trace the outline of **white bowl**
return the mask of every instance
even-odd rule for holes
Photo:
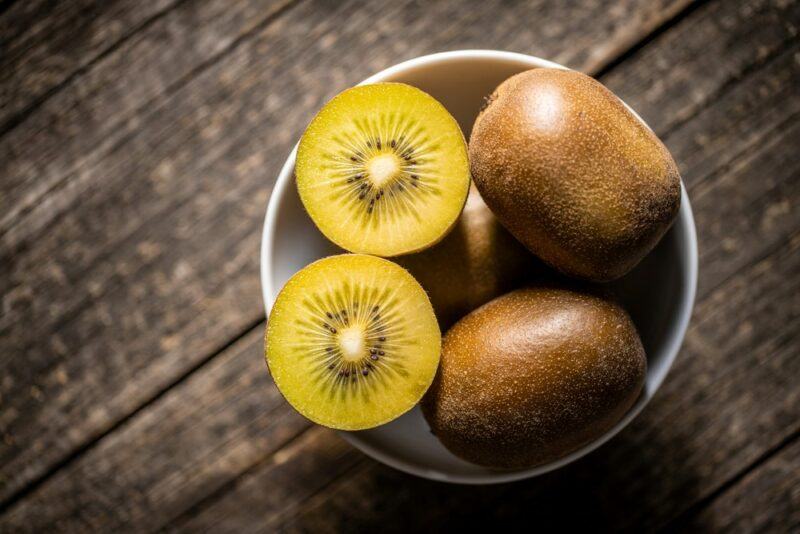
[[[618,424],[596,440],[559,460],[530,469],[510,471],[498,471],[470,464],[452,455],[431,433],[418,407],[393,422],[370,430],[340,433],[344,439],[374,459],[398,469],[425,478],[456,483],[485,484],[505,482],[536,476],[565,465],[583,456],[607,441],[628,424],[655,394],[676,357],[688,324],[695,297],[698,261],[695,227],[689,200],[684,188],[681,208],[675,224],[651,254],[631,273],[611,285],[633,317],[641,336],[647,354],[648,368],[644,390],[636,404]],[[454,115],[467,136],[484,97],[509,76],[525,70],[544,67],[565,68],[557,64],[531,56],[509,52],[482,50],[465,50],[428,55],[398,64],[374,75],[363,82],[398,81],[418,87],[435,97]],[[275,185],[267,210],[261,250],[261,273],[263,296],[268,314],[281,287],[296,272],[316,259],[342,251],[325,239],[303,209],[293,178],[296,146],[285,163]]]

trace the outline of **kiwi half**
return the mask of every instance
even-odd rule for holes
[[[266,335],[266,360],[275,383],[288,402],[300,413],[314,422],[336,429],[355,430],[370,428],[393,420],[415,405],[432,383],[439,363],[441,336],[432,307],[424,290],[408,272],[390,261],[367,255],[344,254],[318,260],[294,275],[279,293],[269,318]]]
[[[466,141],[457,122],[439,102],[419,89],[400,83],[380,83],[351,88],[335,97],[314,118],[300,141],[295,170],[300,198],[313,221],[327,238],[348,251],[386,256],[393,256],[422,250],[441,240],[453,226],[463,207],[470,183]]]

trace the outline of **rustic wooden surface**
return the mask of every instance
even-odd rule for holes
[[[581,525],[596,529],[786,531],[800,529],[800,215],[800,4],[791,0],[512,2],[343,2],[300,0],[78,0],[0,2],[0,472],[0,531],[268,531],[388,531],[516,523],[536,528]],[[284,403],[264,370],[258,252],[264,209],[280,165],[310,117],[330,96],[381,68],[423,53],[460,48],[499,48],[541,55],[595,75],[643,115],[669,147],[680,165],[697,220],[700,255],[699,297],[684,346],[666,382],[646,410],[612,442],[564,469],[530,481],[491,487],[450,486],[409,477],[368,459],[328,430],[312,426]]]

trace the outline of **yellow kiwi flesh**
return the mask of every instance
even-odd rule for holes
[[[494,298],[520,286],[526,281],[542,277],[546,270],[545,266],[521,244],[503,228],[483,201],[477,189],[471,187],[464,209],[455,227],[441,242],[422,252],[396,258],[398,263],[409,270],[428,293],[441,328],[445,331],[463,316]]]
[[[305,417],[319,424],[336,429],[357,430],[374,427],[392,420],[406,412],[416,404],[431,384],[439,363],[441,336],[430,302],[424,290],[408,272],[388,260],[366,255],[344,254],[318,260],[294,275],[280,291],[269,317],[266,335],[266,359],[271,374],[278,388],[290,404]]]
[[[594,79],[577,72],[554,69],[536,69],[513,76],[500,85],[476,120],[470,137],[469,152],[473,178],[484,200],[504,226],[530,250],[546,262],[567,275],[595,281],[608,281],[626,274],[654,247],[674,221],[680,206],[680,178],[675,162],[655,134],[633,115],[616,96]]]
[[[454,225],[464,205],[470,182],[466,141],[457,122],[437,100],[419,89],[401,83],[378,83],[348,89],[331,100],[312,121],[300,141],[295,170],[297,185],[301,200],[313,221],[327,238],[348,251],[383,256],[394,256],[422,250],[441,240]]]
[[[496,468],[529,468],[559,459],[598,438],[616,424],[633,405],[643,386],[646,367],[644,350],[634,325],[625,310],[609,299],[595,294],[559,286],[522,288],[495,299],[458,321],[444,336],[439,374],[422,402],[423,412],[433,432],[451,452],[470,462]]]

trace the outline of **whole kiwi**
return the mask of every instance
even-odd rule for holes
[[[518,74],[504,81],[490,97],[475,122],[469,144],[469,153],[473,178],[484,200],[504,226],[530,250],[551,266],[570,276],[596,281],[608,281],[626,274],[655,246],[676,218],[680,205],[680,178],[676,164],[663,144],[615,95],[594,79],[578,72],[556,69],[536,69]]]
[[[438,244],[422,252],[395,258],[398,263],[410,271],[427,292],[443,332],[463,316],[494,298],[522,285],[527,281],[538,280],[545,276],[549,270],[500,224],[481,198],[477,189],[471,187],[464,209],[453,230]]]
[[[498,468],[528,468],[558,459],[599,437],[619,421],[635,402],[643,386],[646,367],[645,353],[635,327],[626,311],[605,295],[553,285],[519,289],[495,299],[466,316],[454,325],[444,337],[439,371],[422,404],[423,413],[432,431],[452,453],[473,463]]]

